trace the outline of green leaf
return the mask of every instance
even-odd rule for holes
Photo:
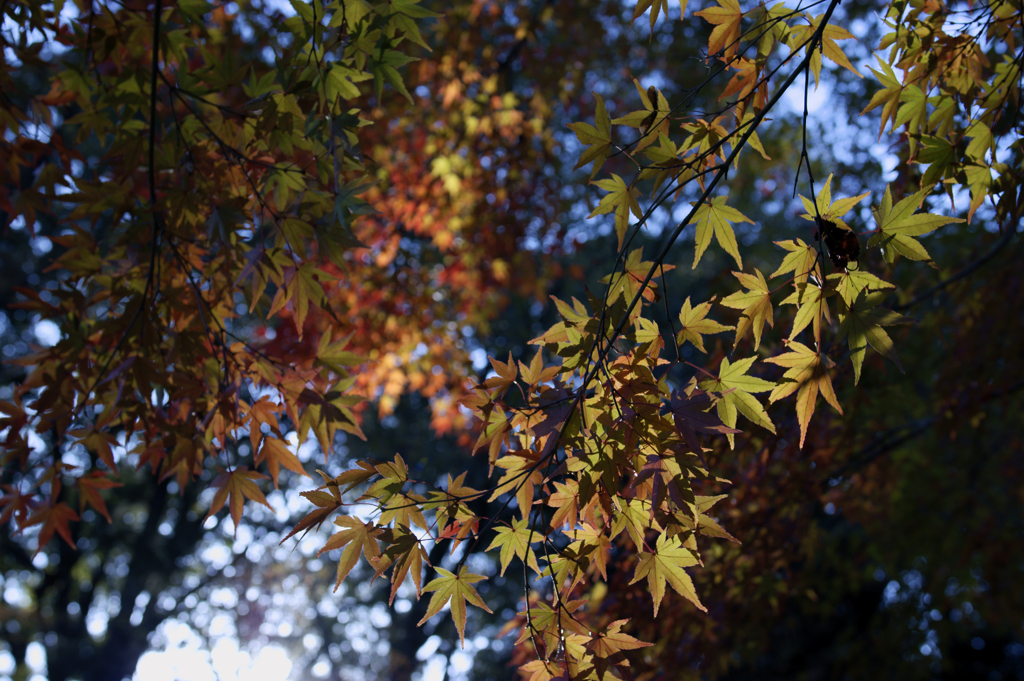
[[[638,220],[642,218],[642,212],[636,197],[639,195],[639,190],[626,184],[624,180],[617,174],[613,174],[611,179],[594,181],[594,184],[609,193],[601,199],[599,204],[588,217],[589,218],[614,211],[616,229],[620,249],[623,242],[628,224],[628,217],[631,210]]]
[[[390,4],[393,10],[401,13],[414,19],[440,18],[442,15],[424,8],[419,5],[420,0],[392,0]]]
[[[586,122],[576,122],[568,124],[569,128],[575,132],[580,143],[588,146],[573,169],[577,169],[589,163],[594,163],[591,173],[591,179],[595,176],[603,164],[608,152],[611,143],[610,120],[603,99],[597,93],[593,93],[597,103],[595,118],[596,127]]]
[[[741,414],[750,421],[765,428],[775,434],[775,427],[764,408],[753,394],[772,390],[775,386],[774,382],[746,375],[757,357],[751,357],[732,363],[727,358],[723,358],[717,378],[700,382],[699,387],[703,390],[720,394],[716,407],[722,422],[731,428],[736,428],[737,413]],[[728,433],[730,446],[734,446],[734,434]]]
[[[832,201],[830,185],[834,175],[830,174],[817,196],[816,201],[812,202],[801,195],[800,198],[807,212],[800,217],[813,222],[817,216],[815,212],[815,203],[822,219],[834,222],[846,229],[850,229],[848,225],[840,218],[850,211],[855,205],[870,195],[870,191],[857,196]]]
[[[858,269],[851,271],[829,275],[827,280],[834,283],[834,287],[840,297],[848,306],[853,304],[862,291],[878,291],[895,288],[894,285],[881,279],[867,271]]]
[[[631,585],[646,577],[654,604],[654,616],[657,617],[660,605],[664,596],[666,581],[678,593],[688,599],[702,611],[707,611],[698,598],[691,579],[684,569],[699,563],[692,551],[683,547],[678,536],[670,538],[663,532],[657,539],[654,553],[641,553]]]
[[[317,352],[317,359],[319,363],[331,369],[341,375],[348,375],[344,368],[365,363],[367,359],[357,354],[345,350],[351,337],[351,334],[335,342],[331,343],[332,335],[329,329],[321,338]]]
[[[793,304],[799,306],[789,338],[791,341],[809,325],[813,323],[813,332],[816,345],[821,345],[821,319],[832,322],[827,301],[836,291],[829,289],[825,289],[812,283],[806,282],[795,286],[795,291],[780,303],[783,304]]]
[[[887,123],[895,119],[903,87],[891,66],[876,54],[876,59],[882,69],[882,72],[870,69],[877,79],[884,87],[873,95],[869,103],[861,113],[861,116],[879,106],[883,106],[879,134],[880,139]]]
[[[451,603],[451,614],[460,638],[460,643],[464,648],[464,641],[466,618],[466,602],[492,613],[472,585],[487,578],[469,573],[467,567],[463,566],[457,576],[441,567],[435,568],[440,576],[432,581],[423,588],[423,592],[434,592],[428,605],[427,612],[417,625],[422,625],[441,610],[444,605]]]
[[[782,381],[776,386],[769,398],[769,402],[775,402],[797,391],[797,402],[796,409],[801,432],[800,447],[804,445],[809,422],[815,410],[817,397],[819,392],[825,397],[827,402],[842,415],[842,410],[836,398],[828,371],[833,365],[831,360],[800,343],[794,341],[788,343],[789,352],[765,361],[787,368]]]
[[[764,277],[759,270],[755,269],[755,276],[739,272],[732,272],[748,291],[734,293],[722,300],[722,305],[743,311],[736,329],[735,347],[748,330],[752,329],[755,341],[754,350],[758,350],[764,324],[767,322],[769,326],[773,327],[773,310],[770,297],[771,293]]]
[[[892,206],[892,198],[888,184],[881,205],[874,210],[878,231],[868,242],[868,247],[881,246],[886,261],[892,263],[897,253],[913,260],[931,260],[926,250],[914,237],[929,233],[946,224],[965,222],[961,219],[931,214],[914,214],[932,189],[932,185],[925,186],[919,192],[900,201],[896,206]]]
[[[822,31],[820,47],[816,48],[815,52],[817,56],[812,55],[811,68],[815,76],[815,85],[819,83],[821,64],[821,54],[835,63],[849,70],[858,77],[863,77],[850,62],[835,40],[855,39],[854,35],[845,29],[833,23],[828,23]],[[809,24],[793,27],[791,35],[791,45],[794,49],[805,44],[818,29],[824,17],[823,13],[812,18],[808,15]]]
[[[930,186],[943,180],[953,177],[957,160],[955,144],[944,137],[939,137],[924,135],[921,140],[923,146],[916,159],[918,163],[929,165],[922,177],[922,185]]]
[[[720,333],[735,328],[731,326],[727,326],[706,318],[715,298],[691,308],[690,300],[688,296],[682,307],[679,317],[681,329],[677,337],[677,343],[681,347],[687,340],[703,353],[706,353],[703,341],[703,335]]]
[[[513,521],[512,527],[500,527],[496,528],[497,535],[488,548],[487,551],[500,547],[500,560],[502,577],[512,558],[516,557],[525,562],[537,573],[541,572],[534,553],[530,547],[530,541],[542,541],[542,536],[535,532],[531,532],[527,518]]]
[[[927,103],[927,95],[917,86],[913,84],[907,84],[903,89],[900,95],[900,100],[905,103],[899,108],[893,124],[894,128],[906,123],[909,149],[911,158],[915,156],[917,141],[928,120]]]
[[[343,548],[339,561],[336,580],[335,591],[356,564],[361,553],[369,560],[380,557],[380,550],[376,537],[382,531],[372,522],[365,523],[357,518],[346,516],[340,516],[334,520],[334,524],[343,529],[331,536],[317,554],[319,556],[334,549]]]
[[[820,277],[817,261],[819,253],[815,247],[807,244],[801,239],[773,242],[789,252],[779,267],[769,278],[774,278],[790,272],[794,273],[794,284],[798,285],[807,282],[808,278],[812,273]]]
[[[886,293],[870,293],[857,298],[852,306],[840,306],[840,325],[836,340],[848,337],[849,344],[855,375],[855,384],[859,382],[864,357],[868,345],[895,363],[901,373],[905,373],[900,362],[892,341],[882,327],[908,323],[906,319],[892,310],[878,309],[877,305],[884,299]]]
[[[987,155],[989,151],[994,145],[994,137],[989,127],[979,120],[974,120],[969,126],[965,132],[965,136],[972,138],[965,151],[966,158],[975,161],[980,164],[985,164]]]
[[[727,196],[719,196],[699,207],[693,217],[696,228],[696,247],[693,268],[699,263],[700,259],[710,242],[713,233],[721,247],[734,258],[739,269],[743,267],[734,232],[731,223],[742,222],[752,223],[752,221],[737,210],[726,205]]]

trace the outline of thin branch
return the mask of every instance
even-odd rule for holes
[[[746,132],[735,146],[723,165],[729,167],[765,117],[785,94],[796,79],[809,63],[817,43],[821,41],[824,31],[834,10],[839,5],[839,0],[831,0],[818,28],[806,44],[806,55],[802,64],[794,70],[767,104],[754,118]],[[658,264],[664,261],[675,242],[692,219],[699,208],[705,203],[724,176],[724,171],[716,174],[700,197],[694,204],[689,213],[675,228],[649,270],[616,328],[610,337],[613,341],[621,334],[632,312],[639,303],[644,292],[658,269]],[[591,368],[584,377],[584,387],[588,384],[594,372]],[[609,351],[606,347],[598,358],[598,362],[603,361]]]

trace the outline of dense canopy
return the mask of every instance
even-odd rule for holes
[[[1019,266],[1024,187],[1024,9],[1009,0],[758,3],[721,0],[613,2],[361,1],[4,1],[0,31],[0,214],[5,230],[0,401],[0,676],[61,680],[131,678],[145,650],[168,640],[175,621],[206,639],[283,645],[301,678],[434,678],[438,673],[479,678],[577,679],[634,678],[1024,678],[1024,466],[1020,429],[1024,284]]]

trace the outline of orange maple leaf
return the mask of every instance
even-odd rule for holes
[[[737,50],[741,34],[741,22],[743,15],[738,0],[718,0],[719,6],[710,8],[694,13],[715,26],[709,39],[708,52],[708,57],[720,56],[724,60],[728,61],[734,56]]]
[[[231,471],[227,471],[219,467],[220,474],[214,481],[212,486],[218,489],[204,522],[219,511],[228,501],[230,514],[234,523],[236,532],[240,522],[245,498],[266,506],[269,510],[274,510],[253,480],[266,479],[266,476],[254,471],[249,471],[246,466],[240,466]]]

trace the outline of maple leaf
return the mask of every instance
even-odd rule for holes
[[[340,500],[340,493],[349,491],[357,485],[366,481],[378,474],[377,468],[370,462],[360,460],[356,462],[357,468],[346,471],[333,478],[329,478],[325,472],[318,470],[318,472],[324,480],[325,485],[318,489],[328,489]],[[341,485],[348,485],[344,490],[340,490]]]
[[[723,495],[713,496],[705,496],[695,495],[694,500],[696,525],[698,530],[702,535],[725,539],[734,543],[741,543],[734,537],[725,530],[714,520],[705,513],[718,502],[729,495]]]
[[[652,520],[658,509],[662,508],[666,491],[677,508],[683,508],[687,506],[691,490],[679,464],[674,458],[669,456],[663,457],[656,454],[648,454],[642,468],[630,484],[630,488],[639,488],[650,479],[650,515]]]
[[[495,358],[489,357],[488,358],[497,376],[489,378],[484,382],[483,386],[488,390],[492,390],[495,398],[500,398],[516,380],[518,375],[517,369],[510,352],[507,363],[502,363]]]
[[[736,433],[741,432],[723,424],[720,417],[709,413],[712,403],[711,397],[705,392],[701,390],[692,390],[689,394],[683,393],[674,393],[669,406],[677,429],[690,451],[700,454],[702,450],[696,432],[724,434]]]
[[[773,403],[797,391],[797,414],[801,432],[800,446],[803,447],[809,422],[814,412],[819,391],[830,405],[842,414],[842,410],[837,401],[828,371],[834,364],[826,357],[817,353],[801,343],[790,341],[787,345],[791,352],[765,360],[788,369],[784,374],[784,382],[779,382],[768,399]]]
[[[619,241],[619,248],[621,248],[628,225],[628,217],[631,210],[637,219],[642,219],[643,214],[638,201],[639,190],[626,184],[619,175],[612,173],[612,179],[598,180],[593,183],[609,193],[601,199],[598,205],[591,213],[588,218],[614,211],[615,227]]]
[[[461,566],[458,576],[440,567],[435,568],[440,576],[432,581],[423,588],[423,592],[434,592],[428,605],[427,612],[417,625],[423,624],[440,611],[444,606],[450,602],[451,614],[460,638],[460,643],[464,648],[464,636],[466,620],[466,602],[492,613],[472,585],[486,579],[482,576],[470,573],[466,566]]]
[[[867,271],[858,269],[851,271],[829,275],[828,281],[833,283],[835,290],[846,305],[852,305],[859,295],[864,291],[872,292],[895,288],[894,285],[881,279]]]
[[[420,541],[407,525],[396,525],[396,528],[382,528],[380,538],[387,546],[379,558],[368,559],[375,569],[374,579],[393,566],[394,568],[391,579],[392,585],[389,601],[389,605],[393,603],[399,589],[411,573],[418,597],[420,595],[423,564],[429,561],[428,556]]]
[[[640,285],[655,263],[643,260],[642,247],[630,251],[622,267],[624,271],[607,275],[600,280],[601,283],[610,284],[608,291],[608,302],[613,303],[621,299],[623,306],[633,299],[640,290]],[[643,299],[653,302],[656,298],[657,284],[652,279],[641,293]],[[667,272],[675,268],[671,265],[661,265],[660,269]],[[634,310],[634,316],[639,316],[639,308]]]
[[[540,634],[548,650],[553,650],[563,643],[565,632],[571,632],[580,635],[587,635],[587,631],[572,614],[587,602],[581,599],[573,600],[563,600],[554,608],[546,603],[534,601],[532,596],[528,606],[528,611],[520,611],[518,615],[531,622],[532,626],[524,628],[516,644],[522,643],[536,634]]]
[[[493,491],[488,501],[492,501],[509,492],[514,492],[520,509],[530,509],[534,494],[534,485],[540,483],[543,477],[541,472],[536,470],[530,470],[536,462],[533,456],[535,452],[528,450],[521,450],[512,455],[502,457],[496,460],[494,465],[506,472],[494,486]]]
[[[588,568],[591,564],[595,567],[603,579],[607,579],[607,565],[612,544],[608,533],[587,523],[582,523],[572,531],[572,537],[575,541],[569,546],[575,550],[576,558],[584,568]]]
[[[351,338],[350,334],[332,344],[332,334],[329,328],[321,338],[317,351],[317,360],[320,365],[327,367],[341,376],[347,376],[346,367],[359,365],[367,361],[364,357],[352,352],[345,350]]]
[[[882,327],[901,324],[909,322],[895,311],[884,309],[878,309],[877,305],[887,296],[884,292],[862,294],[851,306],[843,305],[839,309],[840,325],[836,338],[837,342],[847,335],[855,374],[855,384],[859,382],[863,361],[868,344],[881,354],[895,363],[899,371],[904,372],[892,341]]]
[[[703,335],[717,334],[734,328],[733,326],[726,326],[706,318],[715,299],[714,295],[709,301],[691,308],[689,296],[684,302],[679,315],[681,329],[677,337],[677,343],[681,347],[687,340],[703,353],[706,353],[703,341]]]
[[[33,498],[31,494],[21,494],[16,487],[0,483],[0,489],[6,493],[0,496],[0,509],[4,509],[0,513],[0,526],[5,526],[12,518],[19,530],[24,527],[33,505]]]
[[[373,464],[374,469],[383,478],[374,483],[359,499],[379,499],[382,503],[388,501],[396,495],[401,494],[403,486],[408,479],[408,467],[401,456],[396,453],[394,460],[390,462],[384,462]]]
[[[305,320],[309,312],[309,307],[311,302],[318,307],[326,309],[328,304],[324,289],[323,282],[334,280],[333,276],[321,269],[307,263],[292,269],[285,288],[278,290],[269,315],[273,315],[288,302],[292,302],[292,311],[296,328],[300,339],[303,337]]]
[[[612,121],[615,125],[624,125],[637,129],[643,136],[632,145],[632,154],[639,153],[658,141],[666,151],[661,154],[654,154],[663,158],[669,146],[674,147],[671,143],[667,146],[660,142],[663,135],[667,138],[669,133],[668,118],[671,108],[663,94],[653,84],[644,90],[637,79],[633,81],[644,109],[631,112]]]
[[[271,432],[279,437],[282,437],[278,420],[277,413],[281,410],[281,406],[270,400],[269,396],[263,395],[249,409],[244,420],[249,429],[252,451],[258,451],[261,440],[264,436],[262,432],[262,425],[266,424]]]
[[[753,223],[752,221],[737,210],[726,205],[727,196],[718,196],[699,207],[692,218],[696,226],[696,232],[695,239],[696,243],[693,269],[695,269],[710,242],[713,233],[721,247],[734,258],[738,267],[742,269],[742,260],[739,254],[735,234],[730,223],[741,222]]]
[[[980,120],[973,120],[964,132],[965,136],[972,139],[965,149],[965,159],[985,165],[987,156],[996,142],[991,129]]]
[[[968,210],[968,223],[970,223],[976,210],[980,207],[988,195],[992,185],[992,167],[985,163],[969,163],[964,165],[963,175],[970,190],[971,200]]]
[[[873,74],[884,87],[876,92],[861,114],[861,116],[879,106],[883,106],[879,135],[879,140],[888,122],[895,119],[903,87],[891,66],[877,55],[875,56],[882,70],[881,72],[869,67]]]
[[[117,439],[109,433],[104,431],[75,429],[68,432],[69,435],[76,437],[81,438],[79,444],[96,453],[100,460],[112,471],[116,473],[117,469],[114,459],[112,447],[119,446]]]
[[[815,76],[815,82],[817,87],[820,78],[821,62],[821,53],[835,63],[847,69],[859,78],[863,77],[850,62],[835,40],[855,39],[854,35],[845,29],[832,23],[828,23],[822,31],[820,47],[816,47],[811,59],[810,66]],[[794,50],[804,45],[818,29],[825,15],[821,14],[814,17],[806,16],[809,24],[793,27],[791,33],[790,45]]]
[[[600,658],[608,658],[618,653],[629,650],[634,650],[652,646],[653,644],[641,641],[627,634],[621,632],[621,627],[630,621],[627,619],[615,621],[608,625],[607,630],[594,636],[584,647]]]
[[[773,279],[786,273],[793,272],[793,284],[798,285],[806,282],[812,273],[820,280],[820,272],[817,266],[818,250],[812,245],[808,245],[801,239],[773,242],[789,252],[784,258],[778,269],[768,277]]]
[[[716,404],[718,414],[725,425],[735,429],[738,412],[752,422],[765,428],[775,434],[774,425],[761,404],[752,394],[772,390],[776,385],[772,382],[746,374],[756,360],[756,356],[731,363],[727,357],[722,360],[717,378],[703,381],[698,386],[703,390],[722,394]],[[734,446],[734,434],[728,433],[730,447]]]
[[[588,146],[573,169],[577,169],[591,162],[594,163],[591,174],[591,179],[595,176],[603,164],[611,144],[610,119],[603,101],[600,95],[593,93],[597,103],[596,107],[595,122],[596,126],[585,122],[575,122],[567,125],[575,133],[580,143]]]
[[[249,471],[246,466],[239,466],[230,472],[218,467],[220,474],[213,482],[211,487],[218,488],[204,521],[216,514],[228,501],[230,514],[234,524],[236,534],[241,519],[243,506],[246,499],[257,502],[272,510],[264,495],[253,481],[268,477],[254,471]]]
[[[258,467],[262,462],[266,461],[275,489],[279,489],[278,484],[280,466],[306,477],[310,477],[295,454],[290,449],[288,444],[284,441],[275,437],[266,437],[254,464]]]
[[[614,519],[609,537],[613,540],[624,528],[639,551],[644,545],[644,536],[647,529],[651,527],[650,513],[646,507],[645,502],[638,499],[632,499],[628,503],[624,503]]]
[[[81,513],[87,503],[104,517],[108,523],[112,522],[104,500],[98,490],[115,488],[124,486],[120,483],[112,480],[103,471],[94,471],[77,479],[80,497],[79,502]]]
[[[643,344],[656,343],[659,350],[663,345],[661,333],[659,328],[656,322],[639,316],[636,321],[636,328],[634,334],[635,341],[639,344]]]
[[[553,482],[557,490],[548,497],[547,503],[556,509],[551,520],[551,526],[554,530],[567,524],[569,528],[575,527],[578,521],[579,491],[579,484],[574,480],[569,479],[565,482]]]
[[[77,548],[73,540],[68,523],[72,521],[79,521],[79,516],[64,502],[56,502],[37,510],[30,515],[19,530],[36,525],[40,525],[37,543],[36,554],[50,541],[55,530],[73,550]]]
[[[821,319],[831,322],[830,312],[827,301],[835,292],[810,283],[806,283],[795,286],[796,290],[780,303],[783,304],[791,304],[799,306],[789,338],[791,341],[810,324],[813,324],[812,329],[816,345],[821,345]]]
[[[886,261],[892,264],[897,253],[914,261],[931,260],[930,256],[921,244],[914,238],[931,232],[939,227],[952,223],[963,223],[963,219],[923,213],[915,214],[934,186],[926,186],[912,196],[908,196],[893,206],[889,184],[887,186],[880,205],[873,212],[876,220],[878,232],[869,239],[868,247],[881,246]]]
[[[568,547],[560,552],[548,557],[548,564],[540,573],[539,578],[550,577],[554,585],[559,585],[559,589],[566,593],[571,591],[584,581],[586,575],[583,565]]]
[[[709,7],[694,14],[703,18],[711,24],[715,26],[709,38],[708,53],[709,58],[721,55],[722,61],[730,61],[737,51],[741,34],[741,21],[744,14],[741,10],[738,0],[717,0],[718,6]]]
[[[834,223],[845,230],[852,231],[850,227],[840,218],[845,215],[858,203],[870,195],[870,191],[860,195],[832,201],[831,184],[834,174],[830,174],[822,188],[818,193],[814,202],[800,195],[801,200],[807,212],[800,217],[815,223],[818,216],[823,220]]]
[[[397,525],[409,525],[414,524],[425,530],[428,526],[420,506],[426,499],[420,495],[411,493],[404,493],[393,496],[389,502],[381,507],[381,514],[378,520],[378,525],[385,525],[393,522]]]
[[[537,389],[544,383],[551,380],[559,371],[558,367],[545,367],[542,354],[539,349],[531,361],[529,365],[519,362],[519,370],[523,380],[529,385],[531,389]]]
[[[654,604],[654,616],[657,617],[661,601],[664,597],[666,580],[675,591],[689,600],[701,610],[707,612],[706,608],[702,605],[694,589],[693,582],[683,568],[697,565],[698,561],[691,550],[683,547],[678,536],[669,538],[664,533],[659,536],[653,553],[641,553],[631,585],[646,577]]]
[[[528,519],[524,517],[519,520],[514,520],[511,527],[496,527],[497,535],[488,547],[487,551],[500,547],[500,560],[501,568],[500,575],[504,576],[504,573],[514,556],[525,562],[537,573],[541,572],[534,553],[530,547],[530,541],[539,541],[543,538],[530,530]]]
[[[664,11],[667,17],[668,11],[668,4],[667,0],[638,0],[630,25],[645,12],[650,8],[651,9],[650,20],[650,29],[653,36],[654,26],[661,11]],[[686,0],[683,0],[682,14],[685,15]]]
[[[721,304],[731,308],[743,310],[736,328],[735,348],[748,330],[752,328],[755,341],[755,351],[759,348],[763,327],[766,322],[769,326],[773,327],[773,310],[770,296],[771,292],[765,279],[761,272],[755,268],[755,276],[739,272],[732,273],[748,291],[742,292],[736,292],[723,299]]]
[[[436,520],[439,526],[444,528],[442,535],[449,538],[455,537],[452,548],[453,552],[470,531],[474,531],[478,519],[464,502],[482,495],[479,491],[464,485],[466,475],[464,471],[454,479],[448,473],[446,489],[442,491],[434,491],[429,494],[430,499],[428,504],[424,505],[425,509],[436,508]],[[450,519],[455,521],[449,525]]]
[[[339,560],[336,579],[335,591],[357,563],[361,553],[371,562],[380,556],[380,548],[376,538],[381,533],[381,529],[372,522],[364,522],[360,519],[349,516],[340,516],[333,521],[335,525],[344,529],[332,535],[318,552],[317,557],[332,550],[344,547]]]
[[[738,128],[751,133],[746,143],[759,153],[764,160],[768,161],[772,158],[766,153],[756,129],[751,131],[756,115],[754,107],[747,106],[743,115]],[[734,167],[739,168],[739,155],[737,155]],[[759,99],[754,101],[760,101]]]
[[[487,445],[489,456],[489,462],[493,466],[501,452],[501,447],[506,441],[511,428],[505,413],[501,407],[491,401],[489,395],[485,399],[485,407],[475,414],[483,421],[477,441],[473,448],[473,454]],[[483,391],[479,391],[484,395]]]
[[[928,135],[921,135],[922,148],[915,159],[918,164],[927,164],[928,168],[924,172],[921,181],[922,185],[932,185],[943,180],[953,178],[956,170],[957,160],[956,145],[947,139]]]
[[[338,484],[325,473],[319,470],[317,471],[327,484],[316,490],[301,492],[302,496],[317,507],[296,524],[286,537],[281,540],[281,544],[299,532],[307,532],[315,526],[319,528],[329,515],[341,507],[342,503],[341,494]],[[329,489],[330,494],[321,490]]]
[[[566,671],[556,662],[539,659],[535,659],[519,667],[519,671],[523,673],[527,676],[527,681],[552,681],[552,679],[558,679],[565,678]]]
[[[900,100],[903,104],[898,111],[892,125],[894,129],[905,124],[907,127],[908,143],[910,158],[915,158],[918,139],[927,122],[928,114],[928,95],[915,84],[906,84],[900,93]]]
[[[753,59],[740,58],[733,62],[733,67],[737,71],[719,96],[718,102],[734,94],[738,94],[737,100],[741,101],[747,97],[757,83],[760,72],[759,63]],[[761,153],[765,154],[762,148]]]

